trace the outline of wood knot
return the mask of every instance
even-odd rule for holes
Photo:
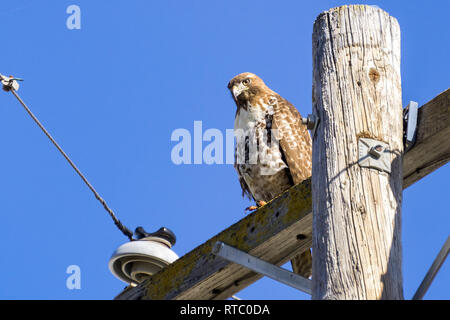
[[[372,82],[376,84],[376,82],[377,84],[380,78],[380,75],[378,71],[374,68],[371,68],[369,71],[369,77]]]
[[[298,234],[296,237],[297,240],[303,240],[307,239],[307,236],[303,234]]]

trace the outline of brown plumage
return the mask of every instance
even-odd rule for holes
[[[247,196],[255,201],[269,201],[294,185],[310,177],[312,168],[311,153],[311,139],[305,125],[301,124],[301,115],[293,105],[266,86],[264,82],[257,76],[251,73],[243,73],[236,76],[229,82],[228,87],[237,106],[234,129],[237,139],[235,150],[235,167],[238,174],[243,196]],[[309,250],[291,260],[293,271],[305,277],[310,277],[312,264],[311,253]]]

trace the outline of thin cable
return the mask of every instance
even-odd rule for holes
[[[40,128],[50,140],[67,161],[77,173],[80,177],[93,193],[97,200],[102,204],[104,208],[109,214],[113,221],[120,231],[132,241],[133,232],[123,225],[106,203],[105,201],[98,193],[73,162],[69,157],[58,144],[55,140],[40,122],[27,106],[24,102],[15,91],[12,87],[10,90],[34,121]]]

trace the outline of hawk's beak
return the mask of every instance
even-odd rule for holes
[[[245,88],[242,84],[237,84],[239,85],[234,85],[232,88],[232,93],[235,99],[237,99],[239,95],[243,92]]]

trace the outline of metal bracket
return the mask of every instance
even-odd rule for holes
[[[390,155],[389,145],[383,142],[372,139],[366,138],[359,138],[358,142],[359,154],[359,158],[358,162],[361,167],[373,168],[382,171],[389,173],[391,172]]]
[[[17,81],[23,81],[23,79],[17,78],[15,78],[12,76],[7,77],[1,74],[0,75],[0,80],[3,86],[3,90],[9,92],[12,88],[14,91],[18,91],[19,87],[19,85]]]
[[[312,281],[294,273],[255,257],[247,253],[219,241],[213,246],[212,253],[234,263],[241,265],[251,270],[302,291],[311,295],[311,285]]]
[[[410,101],[406,108],[403,111],[403,133],[404,135],[403,139],[404,145],[404,152],[408,151],[414,144],[416,139],[417,123],[418,107],[418,103],[414,101]]]

